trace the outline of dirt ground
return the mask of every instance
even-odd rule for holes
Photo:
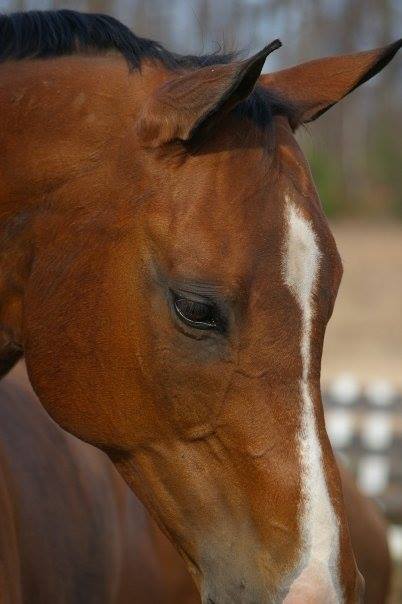
[[[352,373],[364,383],[377,378],[390,380],[395,387],[402,388],[402,224],[391,223],[381,224],[367,224],[358,222],[331,224],[344,265],[344,274],[333,316],[328,327],[322,365],[323,384],[344,372]]]

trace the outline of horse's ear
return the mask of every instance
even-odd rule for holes
[[[261,76],[258,81],[263,87],[289,103],[292,115],[290,119],[293,129],[303,123],[309,122],[314,120],[356,88],[371,78],[384,68],[401,47],[402,39],[392,44],[384,47],[369,51],[346,55],[325,58],[312,61],[274,73]]]
[[[145,146],[157,147],[171,141],[200,142],[208,131],[237,104],[251,93],[258,79],[267,56],[281,46],[280,40],[275,40],[254,56],[244,61],[236,61],[226,64],[208,66],[180,74],[158,87],[144,108],[138,123],[138,133]]]

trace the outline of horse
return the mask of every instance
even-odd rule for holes
[[[0,601],[12,604],[54,604],[59,603],[76,604],[160,604],[194,604],[199,601],[194,585],[177,553],[153,522],[104,454],[65,432],[49,418],[30,387],[23,367],[16,367],[0,384]]]
[[[342,272],[341,260],[305,160],[293,134],[300,125],[312,121],[384,67],[401,47],[401,41],[370,51],[316,60],[274,73],[260,75],[266,58],[281,45],[278,39],[247,60],[225,54],[187,56],[171,53],[155,42],[138,37],[112,17],[57,11],[21,13],[0,17],[0,73],[1,141],[0,175],[1,239],[0,289],[1,363],[4,372],[24,353],[32,386],[51,417],[64,429],[104,451],[183,557],[205,603],[354,603],[362,600],[363,586],[350,541],[339,474],[325,428],[320,389],[320,365],[325,327],[331,316]]]
[[[0,555],[2,574],[0,597],[13,604],[25,602],[44,604],[79,602],[155,604],[196,604],[200,602],[195,586],[178,554],[113,468],[105,455],[65,432],[49,418],[31,388],[23,364],[18,364],[0,383],[0,522]],[[382,520],[374,506],[362,498],[350,477],[340,464],[342,482],[354,553],[366,582],[365,604],[378,604],[385,601],[389,585],[389,557],[386,546],[386,534]]]

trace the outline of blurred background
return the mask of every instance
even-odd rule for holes
[[[345,273],[334,314],[328,329],[323,360],[323,379],[328,429],[334,445],[355,473],[361,487],[383,507],[391,523],[389,534],[396,567],[400,569],[394,587],[394,602],[402,602],[402,402],[402,113],[401,60],[396,58],[384,71],[321,118],[298,133],[298,138],[309,160],[322,202],[329,217],[344,264]],[[173,51],[187,53],[203,53],[220,49],[240,51],[246,55],[258,50],[278,36],[285,46],[269,57],[264,70],[275,70],[322,56],[368,49],[387,44],[402,36],[402,2],[398,0],[206,0],[10,0],[0,2],[2,11],[57,8],[68,8],[113,14],[140,35],[156,39]]]

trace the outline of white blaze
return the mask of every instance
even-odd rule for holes
[[[302,375],[300,381],[300,394],[302,402],[301,430],[298,436],[301,465],[301,475],[303,502],[301,523],[303,544],[301,572],[292,585],[285,602],[298,601],[299,594],[306,595],[315,584],[323,595],[316,601],[328,604],[341,602],[337,569],[337,562],[339,550],[339,530],[338,521],[329,496],[324,472],[321,447],[318,436],[313,402],[309,384],[312,320],[314,315],[313,300],[314,292],[319,270],[321,254],[311,222],[305,218],[296,206],[287,199],[286,212],[287,232],[283,262],[283,270],[285,282],[296,300],[301,312],[301,325],[300,348],[302,364]]]

